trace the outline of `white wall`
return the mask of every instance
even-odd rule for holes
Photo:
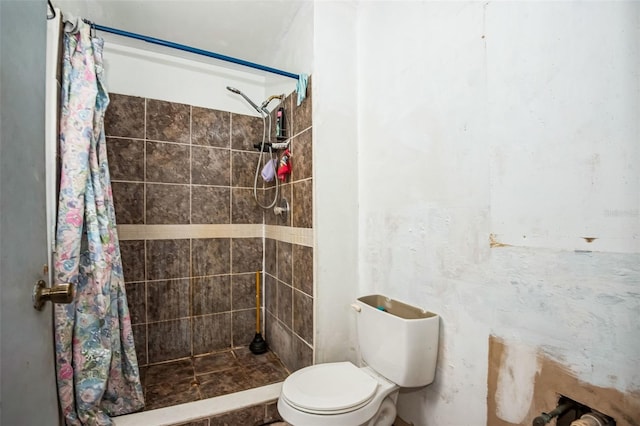
[[[357,92],[357,8],[354,2],[316,2],[314,12],[313,126],[314,226],[316,248],[314,252],[315,288],[315,362],[321,362],[357,359],[354,316],[349,306],[357,298],[358,266],[358,231],[357,112],[356,102]]]
[[[98,24],[227,55],[294,73],[309,72],[312,62],[313,2],[290,1],[280,2],[249,1],[237,2],[167,1],[124,1],[120,2],[71,0],[60,0],[55,4],[62,9],[66,17],[79,16],[92,20]],[[295,80],[218,60],[99,31],[97,35],[105,39],[105,57],[106,77],[109,91],[189,104],[250,115],[259,115],[239,97],[225,90],[228,85],[240,89],[258,105],[271,94],[290,93],[295,89]]]
[[[313,68],[314,56],[314,8],[315,3],[311,1],[301,1],[299,4],[295,17],[283,29],[283,33],[280,39],[267,54],[273,63],[277,64],[277,67],[295,73],[305,73],[310,74]]]
[[[273,46],[273,50],[270,54],[271,60],[280,69],[297,74],[303,73],[311,74],[313,67],[314,47],[314,1],[303,1],[300,5],[294,18],[288,23],[288,27],[284,29],[282,38]],[[296,88],[296,81],[291,79],[273,74],[268,74],[266,78],[266,89],[268,94],[291,93]]]
[[[435,383],[425,389],[402,394],[399,405],[401,415],[417,425],[478,425],[486,422],[488,336],[497,335],[519,348],[510,354],[516,384],[502,391],[497,405],[505,419],[517,423],[527,412],[536,367],[535,352],[539,350],[564,364],[585,383],[627,391],[640,388],[640,328],[639,257],[640,208],[639,124],[640,4],[603,2],[553,3],[362,2],[359,7],[358,96],[359,293],[379,292],[440,313],[442,317],[440,358]],[[490,235],[515,246],[490,248]],[[326,230],[318,223],[318,243]],[[591,245],[581,237],[598,237]],[[335,47],[347,52],[353,46]]]
[[[195,60],[197,56],[193,55],[192,60],[119,44],[113,38],[106,39],[104,53],[106,84],[109,92],[151,98],[250,115],[259,115],[240,96],[226,90],[226,86],[236,87],[243,92],[258,105],[265,99],[265,76],[228,67],[219,66]]]

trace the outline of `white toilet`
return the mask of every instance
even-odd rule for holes
[[[439,333],[439,316],[435,314],[380,295],[370,295],[359,298],[352,306],[357,313],[358,338],[362,357],[367,366],[359,368],[350,362],[338,362],[313,365],[294,372],[284,381],[278,403],[278,410],[285,421],[295,426],[391,426],[396,416],[396,404],[399,387],[420,387],[432,383],[435,373]]]

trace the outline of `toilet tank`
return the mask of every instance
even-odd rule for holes
[[[369,295],[358,298],[354,306],[357,312],[357,325],[358,339],[363,360],[377,372],[401,387],[417,387],[427,385],[433,382],[436,368],[439,334],[439,315],[381,295]]]

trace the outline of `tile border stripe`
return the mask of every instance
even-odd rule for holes
[[[199,238],[268,238],[305,246],[314,247],[313,228],[298,228],[283,226],[256,224],[166,224],[162,225],[117,225],[119,239],[123,241],[128,240],[184,239]]]

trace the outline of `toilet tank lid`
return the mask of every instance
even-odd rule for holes
[[[350,362],[320,364],[304,368],[293,373],[283,382],[282,395],[293,405],[304,411],[315,412],[330,412],[343,411],[353,407],[358,407],[368,402],[375,394],[378,384],[376,380]]]

